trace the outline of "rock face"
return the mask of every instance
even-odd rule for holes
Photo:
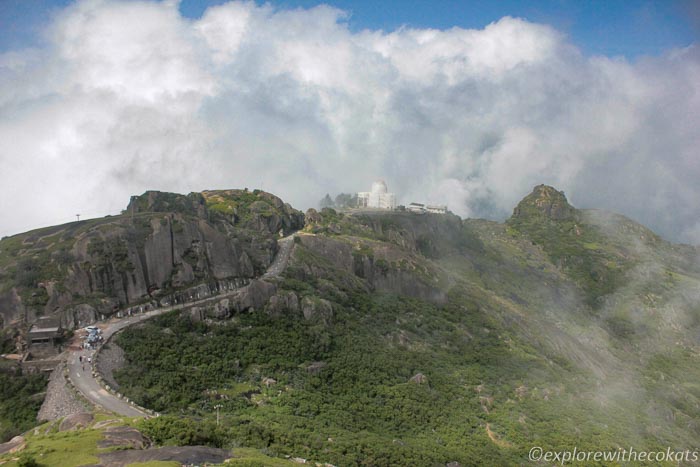
[[[302,298],[301,305],[301,309],[305,320],[320,320],[326,323],[332,319],[333,315],[333,306],[328,300],[309,296]]]
[[[532,193],[524,198],[515,208],[512,217],[517,218],[528,216],[537,215],[554,220],[575,219],[578,215],[578,211],[572,206],[568,202],[563,192],[558,191],[553,187],[545,185],[539,185],[534,188]]]
[[[287,234],[304,227],[304,215],[273,195],[261,191],[225,190],[183,195],[150,191],[132,198],[123,215],[47,228],[5,239],[0,244],[0,271],[0,325],[6,327],[23,320],[31,322],[39,315],[59,314],[63,328],[72,329],[86,325],[121,308],[170,296],[174,299],[179,291],[197,284],[233,283],[258,277],[266,271],[278,249],[277,240],[281,234]],[[260,307],[260,285],[255,285],[235,303],[213,310],[214,315],[224,315],[227,308]]]
[[[106,448],[131,449],[142,450],[148,448],[151,444],[149,440],[139,431],[135,428],[126,426],[108,427],[103,431],[104,439],[98,442],[98,447],[102,449]]]
[[[287,313],[295,314],[299,312],[300,308],[299,298],[294,291],[280,291],[270,298],[266,308],[267,313],[273,316],[280,316]]]
[[[79,428],[84,428],[90,425],[94,418],[93,413],[82,412],[84,413],[76,413],[68,416],[64,418],[61,422],[59,426],[59,432],[76,430]]]
[[[80,304],[74,307],[69,307],[62,310],[61,315],[61,326],[65,329],[75,329],[80,328],[95,322],[98,318],[96,309],[92,306],[88,304]]]
[[[427,384],[428,382],[428,378],[422,373],[418,373],[409,379],[410,384],[411,383],[416,384]]]
[[[202,321],[206,319],[212,319],[223,320],[228,318],[234,314],[254,310],[262,310],[277,290],[277,287],[272,283],[261,280],[253,280],[246,286],[242,287],[229,297],[218,300],[214,299],[209,303],[203,305],[192,307],[189,311],[191,318],[196,321]]]
[[[136,449],[118,450],[98,454],[100,461],[100,465],[104,467],[120,467],[133,464],[142,463],[155,463],[156,461],[167,462],[176,462],[182,465],[191,465],[222,464],[227,459],[231,457],[231,452],[227,450],[202,446],[181,446],[177,447],[169,446],[168,447],[154,448],[140,450]]]
[[[22,436],[15,436],[9,441],[5,443],[0,444],[0,455],[7,453],[15,453],[20,451],[26,447],[26,439]]]
[[[375,290],[399,294],[441,304],[446,302],[447,298],[446,292],[436,282],[440,273],[426,269],[417,256],[397,246],[386,243],[375,250],[362,243],[354,246],[350,243],[325,236],[305,236],[300,237],[297,247],[307,252],[300,256],[293,256],[286,274],[303,281],[307,280],[326,279],[347,289],[357,288],[369,291]]]

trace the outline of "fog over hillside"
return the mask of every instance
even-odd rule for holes
[[[322,194],[366,190],[374,179],[382,176],[404,204],[415,200],[446,204],[460,216],[505,219],[514,205],[536,184],[547,183],[562,189],[577,207],[602,207],[631,217],[673,241],[700,243],[700,156],[700,131],[700,49],[695,45],[632,61],[622,58],[584,55],[560,30],[508,16],[479,30],[447,29],[349,30],[346,12],[327,6],[290,10],[235,1],[209,8],[199,20],[182,18],[176,2],[83,0],[59,11],[43,33],[43,46],[0,54],[0,209],[4,213],[0,236],[73,219],[77,212],[94,216],[118,212],[129,195],[151,189],[185,192],[230,187],[264,188],[301,209],[315,205]]]

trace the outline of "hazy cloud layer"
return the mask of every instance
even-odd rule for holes
[[[631,63],[622,59],[583,56],[561,33],[547,26],[507,17],[480,30],[417,30],[350,32],[344,23],[345,13],[327,6],[304,10],[281,10],[238,1],[211,8],[197,22],[181,18],[176,1],[156,2],[85,0],[61,12],[46,32],[47,47],[0,54],[0,143],[2,235],[70,219],[77,213],[100,215],[124,208],[130,195],[153,189],[187,192],[213,188],[258,187],[276,193],[299,208],[311,207],[325,194],[368,189],[375,178],[384,177],[401,202],[424,201],[447,203],[458,215],[503,218],[534,185],[546,182],[564,190],[578,207],[602,207],[631,216],[672,239],[700,243],[700,49],[695,46]]]

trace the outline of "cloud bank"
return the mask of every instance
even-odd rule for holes
[[[392,32],[348,30],[345,12],[325,5],[310,9],[282,10],[249,2],[233,2],[209,8],[198,21],[181,17],[177,2],[83,0],[60,12],[45,32],[46,46],[0,54],[0,234],[6,235],[42,225],[71,220],[76,215],[116,213],[127,204],[130,195],[153,189],[183,192],[236,187],[264,188],[300,208],[313,207],[323,194],[367,190],[374,178],[384,178],[401,202],[422,201],[445,203],[459,215],[503,219],[534,184],[547,183],[564,190],[577,207],[599,207],[629,215],[672,240],[700,243],[700,49],[697,45],[632,62],[617,58],[585,56],[552,27],[506,16],[480,30],[436,30],[403,28]]]

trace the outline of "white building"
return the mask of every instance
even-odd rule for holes
[[[447,205],[427,205],[420,203],[412,202],[406,207],[407,211],[422,214],[426,213],[445,214],[447,213]]]
[[[447,211],[447,206],[445,205],[426,205],[425,208],[427,212],[441,214],[445,214]]]
[[[370,192],[357,192],[358,200],[358,207],[362,207],[384,209],[395,209],[396,205],[396,197],[394,193],[389,193],[386,184],[383,180],[378,180],[373,183],[372,188]]]
[[[426,210],[425,205],[421,203],[411,202],[406,208],[409,212],[424,213]]]

